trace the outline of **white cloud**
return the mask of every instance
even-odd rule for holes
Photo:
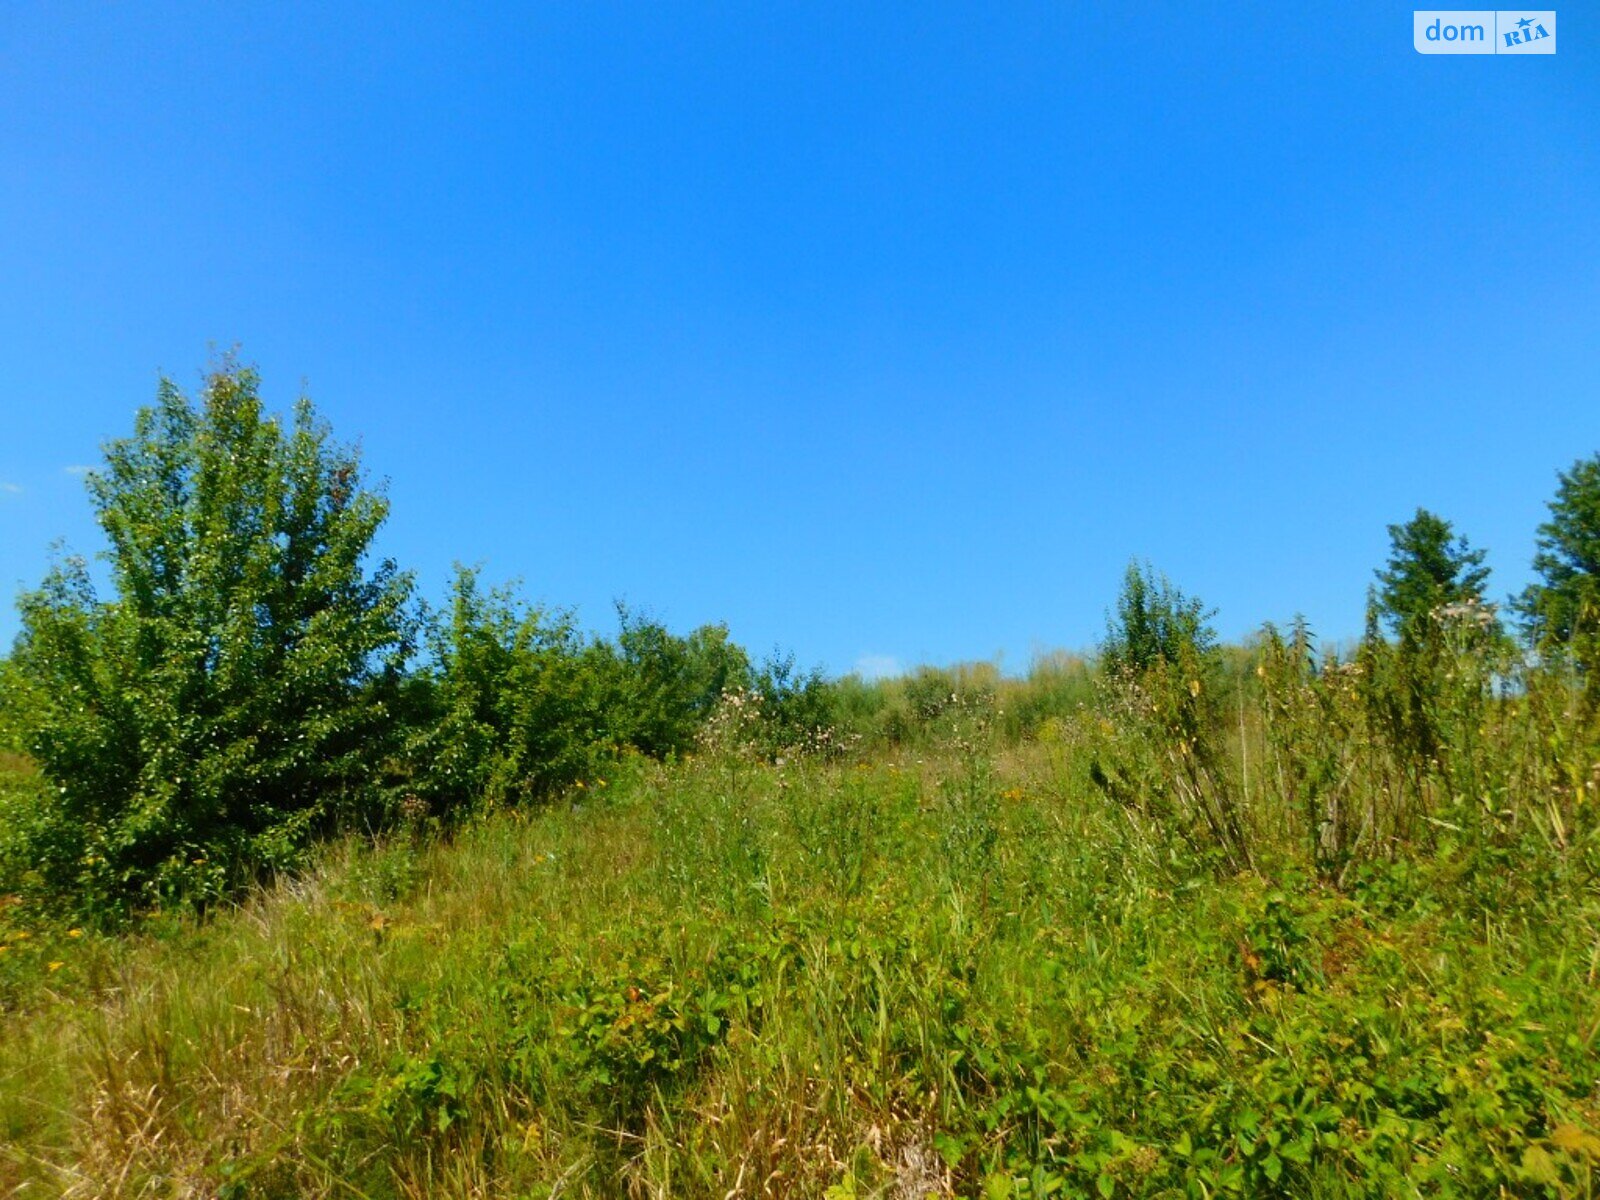
[[[895,656],[876,654],[867,654],[858,658],[853,669],[854,673],[868,681],[899,676],[904,674],[904,667]]]
[[[24,491],[23,486],[10,482],[0,482],[0,492],[12,494],[19,494]]]
[[[95,468],[85,465],[70,465],[63,468],[64,473],[70,475],[80,477],[84,476],[90,473]]]

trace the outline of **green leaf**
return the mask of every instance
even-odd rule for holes
[[[1523,1153],[1521,1161],[1521,1173],[1526,1180],[1552,1187],[1559,1187],[1561,1182],[1561,1174],[1553,1158],[1540,1146],[1534,1145],[1528,1147]]]

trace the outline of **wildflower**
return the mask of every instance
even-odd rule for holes
[[[54,972],[64,966],[64,962],[59,960],[49,962],[48,967],[49,972]]]
[[[76,939],[81,937],[83,932],[81,928],[75,928],[67,931],[67,937]]]

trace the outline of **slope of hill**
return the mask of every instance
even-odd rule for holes
[[[1282,863],[1240,873],[1192,850],[1087,784],[1086,745],[1070,734],[1009,750],[958,738],[946,749],[764,765],[731,749],[669,767],[634,759],[542,811],[496,811],[445,839],[415,835],[331,846],[317,870],[205,922],[157,917],[139,937],[3,925],[4,1035],[0,1039],[0,1193],[14,1195],[291,1197],[1104,1195],[1592,1195],[1600,1151],[1595,977],[1600,919],[1593,889],[1555,858],[1510,854],[1498,879],[1459,854],[1363,867],[1337,891]]]

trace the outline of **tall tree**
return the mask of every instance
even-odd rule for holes
[[[1590,693],[1600,699],[1600,451],[1595,456],[1575,462],[1571,469],[1560,474],[1556,497],[1549,503],[1550,519],[1539,527],[1533,568],[1541,578],[1524,591],[1516,604],[1534,641],[1544,652],[1569,654],[1588,675]]]
[[[372,765],[392,737],[385,696],[408,654],[410,578],[387,560],[367,569],[372,541],[389,509],[385,498],[363,486],[357,454],[336,445],[306,399],[288,422],[263,414],[257,373],[229,359],[208,374],[198,406],[164,379],[155,405],[138,413],[132,436],[107,444],[104,465],[87,480],[97,518],[106,535],[114,598],[100,600],[82,559],[67,559],[21,602],[23,627],[12,663],[22,694],[12,697],[30,751],[55,786],[35,831],[39,874],[47,887],[117,905],[218,894],[253,869],[289,862],[313,831],[367,796]]]
[[[1481,601],[1490,572],[1484,564],[1485,551],[1471,549],[1466,539],[1455,534],[1449,521],[1420,507],[1407,523],[1387,527],[1392,546],[1386,568],[1375,572],[1379,585],[1378,608],[1405,645],[1422,641],[1436,612],[1448,605]]]

